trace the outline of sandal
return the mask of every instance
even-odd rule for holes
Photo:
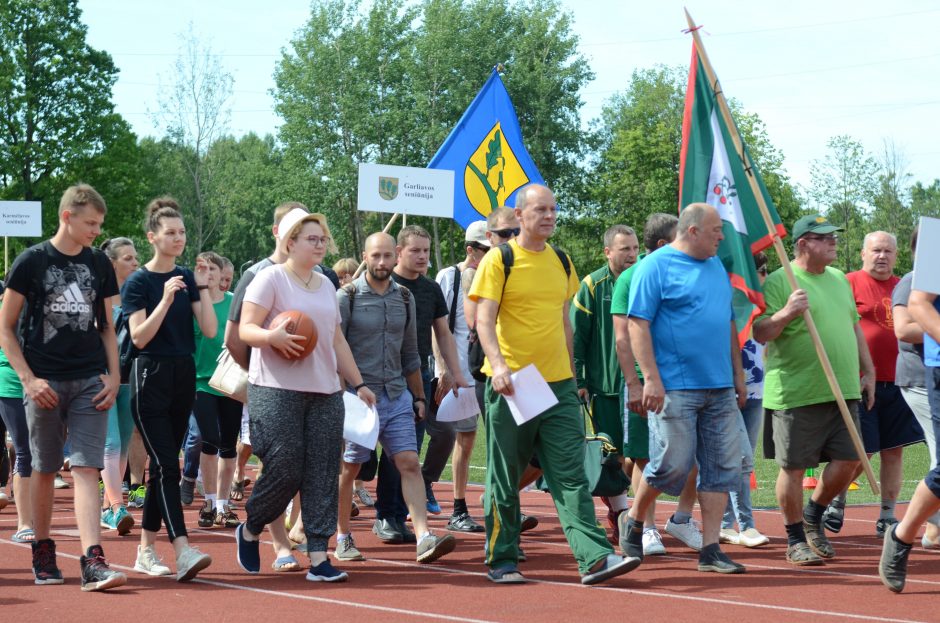
[[[496,583],[513,584],[518,584],[525,583],[526,579],[519,571],[515,565],[509,565],[491,569],[487,574],[487,578],[492,582]]]
[[[814,552],[806,542],[800,542],[793,545],[788,546],[786,554],[786,558],[788,562],[796,566],[817,566],[825,564],[823,559]]]
[[[276,572],[287,572],[300,571],[301,567],[296,558],[292,555],[277,558],[272,564],[272,569]]]
[[[810,548],[819,556],[824,559],[830,559],[835,557],[835,551],[831,543],[827,537],[821,525],[808,523],[804,519],[803,526],[807,542]]]
[[[33,529],[29,528],[25,528],[16,532],[12,535],[11,540],[16,543],[31,543],[35,541],[35,534]]]
[[[245,487],[251,482],[247,479],[243,479],[245,480],[233,482],[231,488],[229,498],[234,501],[241,501],[244,499]]]

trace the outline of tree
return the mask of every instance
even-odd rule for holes
[[[908,243],[915,223],[914,215],[906,204],[909,200],[909,185],[911,176],[908,170],[907,159],[901,150],[890,140],[885,140],[879,159],[880,172],[875,193],[872,200],[873,208],[869,222],[868,231],[885,231],[895,234],[898,240],[897,272],[902,275],[912,269],[913,261]]]
[[[225,70],[209,46],[201,44],[190,26],[189,32],[181,36],[182,50],[175,62],[170,88],[160,90],[168,95],[161,98],[155,120],[163,129],[166,137],[180,149],[175,152],[188,177],[187,189],[175,198],[184,202],[188,236],[187,255],[193,256],[201,252],[221,223],[222,213],[214,208],[208,192],[215,164],[211,157],[211,148],[224,134],[230,113],[228,102],[231,96],[233,78]]]
[[[875,195],[878,179],[878,166],[874,158],[868,154],[860,142],[845,135],[831,137],[827,143],[827,155],[821,160],[813,160],[810,170],[812,183],[809,195],[832,222],[844,228],[839,246],[839,254],[843,269],[847,272],[860,266],[860,252],[866,224],[865,219]]]
[[[108,53],[93,48],[86,43],[87,27],[80,22],[81,14],[77,0],[0,0],[0,131],[0,188],[4,197],[30,200],[54,198],[47,187],[55,175],[68,168],[71,162],[90,158],[105,151],[109,145],[127,129],[120,117],[113,112],[112,89],[117,77],[117,69]],[[55,223],[58,219],[47,217],[56,213],[57,205],[46,202],[47,223]]]

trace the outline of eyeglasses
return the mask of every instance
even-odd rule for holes
[[[519,235],[521,228],[511,228],[495,230],[490,230],[490,232],[502,238],[509,238],[514,237]]]
[[[467,242],[467,246],[475,250],[483,252],[488,252],[490,249],[490,247],[477,242]]]
[[[307,236],[302,238],[315,247],[320,246],[324,247],[328,246],[329,242],[331,241],[331,237],[327,236]]]
[[[808,240],[832,242],[836,242],[839,238],[837,234],[827,234],[823,235],[803,235],[802,239]]]

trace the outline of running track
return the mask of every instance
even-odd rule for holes
[[[80,548],[72,512],[71,490],[58,491],[53,526],[65,586],[34,586],[30,567],[30,549],[8,540],[16,525],[13,505],[0,512],[0,609],[6,621],[83,621],[143,618],[147,621],[297,621],[312,617],[319,621],[453,621],[476,622],[633,620],[646,622],[717,621],[836,621],[940,621],[940,552],[926,552],[917,546],[912,555],[906,592],[896,596],[882,586],[876,574],[880,543],[874,535],[875,507],[849,507],[844,532],[833,537],[837,559],[824,567],[798,569],[784,562],[785,536],[777,511],[756,511],[758,526],[773,542],[757,550],[725,545],[725,551],[749,569],[743,576],[720,576],[695,570],[696,554],[666,535],[667,556],[648,558],[637,571],[597,587],[582,587],[549,496],[541,493],[523,493],[524,510],[541,518],[541,524],[522,538],[529,561],[519,565],[531,582],[522,586],[497,586],[486,581],[482,561],[483,535],[458,535],[458,551],[430,566],[414,563],[414,545],[384,545],[371,534],[372,510],[367,508],[353,523],[353,532],[367,561],[338,565],[351,574],[348,583],[329,585],[304,581],[304,573],[277,574],[270,570],[274,550],[262,547],[263,569],[261,575],[246,575],[236,566],[233,530],[195,528],[198,502],[186,510],[193,543],[213,556],[213,565],[187,586],[168,578],[152,578],[131,571],[140,534],[136,527],[127,538],[105,530],[101,539],[112,566],[129,574],[127,586],[104,593],[81,593],[77,566]],[[163,537],[157,548],[173,569],[172,549]],[[663,503],[657,512],[660,526],[668,517],[673,505]],[[432,518],[432,528],[443,531],[447,514]],[[437,486],[439,500],[449,500],[445,483]],[[468,501],[475,505],[481,489],[472,487]]]

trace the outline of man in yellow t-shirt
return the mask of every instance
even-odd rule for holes
[[[501,248],[490,250],[480,264],[468,297],[477,302],[477,333],[487,358],[482,371],[489,377],[486,384],[487,467],[484,509],[486,529],[486,563],[490,568],[488,579],[500,583],[525,582],[517,567],[520,524],[518,481],[533,452],[538,457],[557,508],[561,524],[578,563],[583,584],[594,584],[633,570],[641,561],[616,555],[597,524],[593,502],[583,468],[584,424],[579,407],[575,380],[569,304],[580,283],[568,257],[547,243],[556,226],[557,206],[552,192],[545,186],[533,184],[518,190],[514,212],[522,228],[516,239],[508,243],[514,261],[507,279]],[[519,426],[511,415],[506,398],[514,393],[511,374],[533,363],[558,399],[558,404]]]

